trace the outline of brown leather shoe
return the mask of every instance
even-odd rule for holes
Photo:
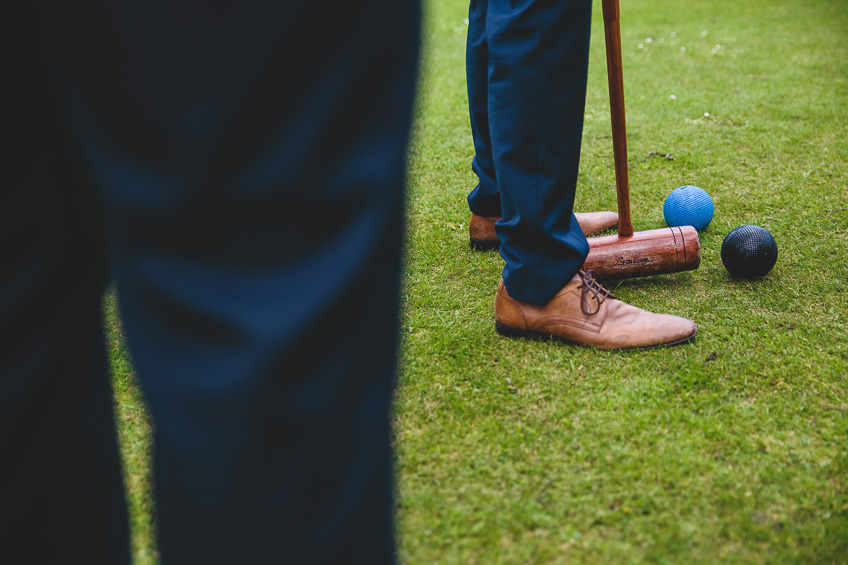
[[[472,213],[469,228],[470,244],[473,249],[480,250],[496,249],[500,246],[495,230],[495,222],[501,218],[480,216]],[[599,233],[616,226],[618,222],[618,213],[604,211],[589,213],[575,213],[577,220],[584,234],[588,236]]]
[[[597,234],[617,226],[619,217],[617,212],[605,211],[600,212],[582,213],[575,213],[576,218],[585,236],[589,236]]]
[[[618,300],[595,280],[591,272],[581,271],[544,306],[538,306],[511,298],[507,292],[502,279],[499,284],[494,303],[497,332],[512,337],[539,336],[556,338],[567,342],[607,349],[647,349],[655,347],[676,345],[688,342],[696,336],[697,329],[693,321],[676,316],[652,313],[626,304]]]
[[[480,216],[472,213],[469,225],[469,229],[470,245],[472,249],[483,251],[499,248],[499,242],[495,230],[495,223],[501,217],[490,217]]]

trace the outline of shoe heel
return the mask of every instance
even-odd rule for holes
[[[500,334],[506,337],[517,338],[521,338],[531,336],[532,332],[528,330],[521,330],[516,328],[512,328],[504,325],[496,321],[496,331]]]
[[[469,241],[471,249],[475,251],[488,251],[493,250],[499,248],[499,241],[492,242],[482,241],[471,239]]]

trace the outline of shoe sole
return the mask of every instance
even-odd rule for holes
[[[506,337],[515,338],[524,338],[542,340],[555,340],[567,344],[588,347],[597,347],[571,341],[567,339],[551,334],[526,330],[521,330],[509,327],[496,322],[496,329],[498,333]],[[663,343],[640,347],[618,348],[610,348],[609,351],[641,351],[665,347],[670,347],[684,344],[693,341],[698,334],[697,330],[691,335],[682,339],[667,343]]]
[[[470,239],[470,246],[472,250],[477,251],[487,251],[494,250],[499,248],[500,244],[499,240],[491,241],[485,241]]]

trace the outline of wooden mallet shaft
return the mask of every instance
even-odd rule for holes
[[[629,278],[697,269],[700,262],[700,244],[695,227],[689,226],[634,232],[630,212],[630,208],[623,79],[618,0],[602,0],[605,33],[616,186],[619,220],[617,235],[588,238],[590,250],[583,269],[594,270],[606,278]]]
[[[633,230],[630,212],[628,166],[623,78],[618,0],[603,0],[602,4],[604,20],[611,119],[617,198],[619,216],[618,233],[622,238],[633,235]]]

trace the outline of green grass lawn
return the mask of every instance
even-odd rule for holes
[[[497,253],[468,250],[466,194],[477,182],[470,168],[473,150],[467,114],[464,73],[467,0],[431,0],[426,7],[422,79],[411,154],[408,240],[401,320],[402,346],[395,418],[399,488],[398,521],[401,558],[408,563],[848,563],[848,152],[848,7],[844,0],[651,1],[620,0],[634,229],[663,228],[662,201],[674,187],[694,183],[711,193],[717,210],[712,224],[701,234],[702,262],[698,271],[619,282],[613,288],[619,298],[643,308],[690,317],[700,326],[694,345],[635,353],[602,352],[545,341],[511,340],[496,334],[491,303],[503,264]],[[156,563],[149,465],[149,423],[124,350],[111,296],[106,301],[121,439],[125,454],[136,564]],[[616,209],[600,2],[595,7],[589,86],[577,210]],[[734,227],[749,223],[765,226],[780,246],[777,265],[767,277],[753,281],[731,279],[718,256],[723,237]]]
[[[662,202],[673,187],[695,183],[711,193],[717,210],[712,224],[701,234],[702,262],[698,271],[622,282],[614,290],[621,299],[645,308],[694,318],[701,332],[695,345],[638,353],[608,353],[543,341],[509,340],[495,333],[491,300],[503,265],[499,255],[468,250],[466,194],[477,182],[469,167],[473,151],[467,116],[464,71],[467,1],[435,0],[428,4],[421,90],[411,162],[408,242],[402,325],[404,340],[396,414],[401,552],[407,563],[579,563],[848,562],[848,327],[848,20],[845,1],[622,1],[622,35],[634,228],[640,230],[663,227]],[[577,210],[616,209],[602,21],[597,2]],[[780,256],[773,272],[761,281],[733,280],[722,266],[718,250],[727,231],[746,222],[765,226],[777,238]],[[670,160],[649,153],[672,154]]]

